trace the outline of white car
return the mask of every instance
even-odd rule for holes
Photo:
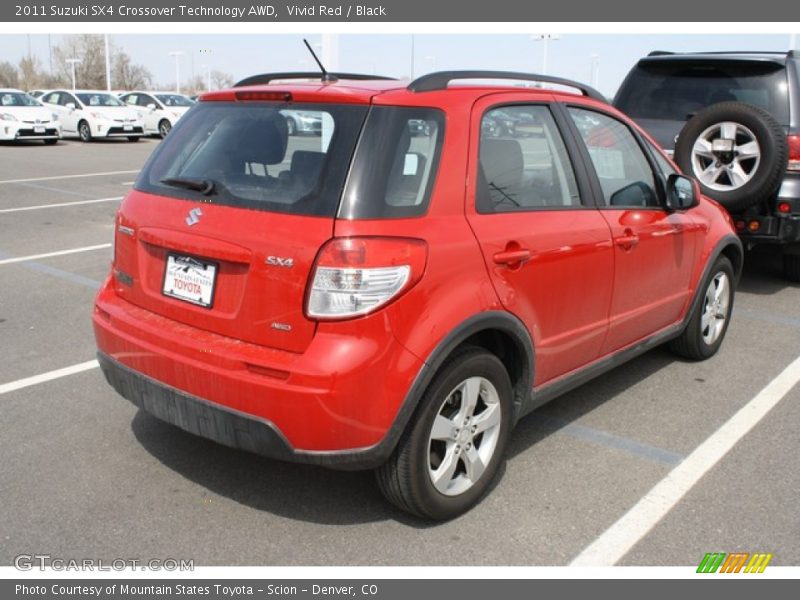
[[[45,107],[37,100],[21,90],[15,89],[0,89],[0,141],[33,140],[42,140],[47,144],[55,144],[61,138],[61,125],[55,112]]]
[[[125,137],[132,142],[138,141],[144,134],[143,123],[136,112],[122,103],[118,98],[108,91],[86,90],[55,90],[45,93],[41,98],[43,103],[57,112],[60,118],[63,137],[77,137],[86,143],[94,138],[104,138]]]
[[[137,111],[144,124],[145,134],[156,134],[164,138],[175,124],[186,111],[196,103],[182,94],[166,92],[134,91],[120,95],[120,100]]]

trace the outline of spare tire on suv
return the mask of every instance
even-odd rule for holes
[[[694,175],[700,183],[703,193],[716,200],[732,212],[739,212],[770,197],[777,189],[786,171],[788,158],[788,145],[784,129],[767,111],[755,106],[738,102],[722,102],[710,106],[698,112],[688,121],[679,134],[675,145],[674,158],[683,172]]]

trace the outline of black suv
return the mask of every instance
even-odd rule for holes
[[[650,133],[663,148],[672,153],[675,161],[684,172],[697,178],[704,193],[721,203],[732,215],[738,232],[748,247],[761,243],[782,244],[784,273],[789,280],[800,282],[800,52],[746,52],[678,53],[655,51],[639,61],[629,73],[616,95],[614,105],[627,114]]]

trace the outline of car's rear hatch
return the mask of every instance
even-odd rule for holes
[[[756,58],[745,55],[726,56],[722,55],[669,55],[644,58],[632,69],[619,89],[614,101],[615,107],[627,114],[652,135],[664,149],[673,150],[677,136],[687,121],[699,111],[717,102],[736,101],[756,105],[770,112],[776,120],[788,129],[790,117],[787,75],[784,60]]]
[[[303,308],[307,282],[318,251],[332,235],[335,216],[351,160],[369,106],[353,104],[304,105],[302,110],[319,115],[323,125],[321,135],[289,136],[282,111],[291,105],[284,102],[224,102],[202,102],[189,111],[155,152],[122,205],[116,225],[114,272],[118,294],[133,304],[186,325],[185,335],[192,336],[194,327],[249,342],[295,352],[303,351],[314,335],[315,322],[305,317]]]

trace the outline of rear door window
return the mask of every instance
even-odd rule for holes
[[[281,113],[291,107],[283,103],[241,102],[202,102],[179,121],[168,137],[160,144],[136,184],[137,189],[168,196],[285,213],[325,216],[334,216],[367,107],[351,105],[302,105],[302,111],[318,116],[323,125],[319,135],[289,136],[286,117]]]

